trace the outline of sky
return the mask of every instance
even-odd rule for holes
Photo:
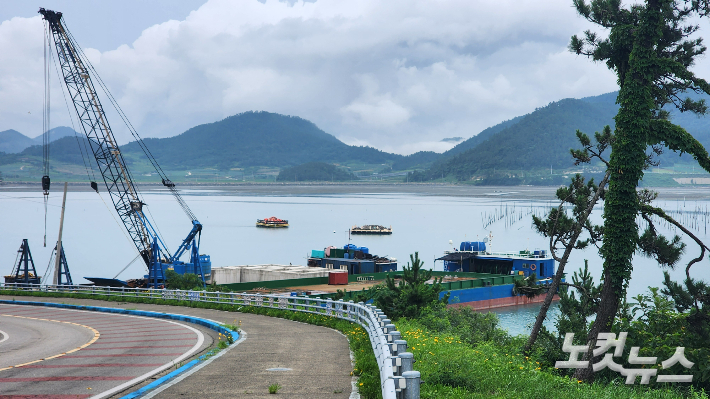
[[[42,133],[43,75],[43,22],[37,11],[40,6],[62,12],[67,26],[142,137],[171,137],[199,124],[210,123],[246,111],[265,111],[302,117],[348,144],[369,146],[406,155],[420,150],[445,151],[453,145],[440,140],[451,137],[470,138],[484,129],[564,98],[581,98],[617,90],[615,75],[602,65],[568,52],[569,37],[594,27],[574,12],[571,0],[318,0],[312,1],[244,0],[167,0],[104,2],[81,0],[43,2],[0,0],[0,131],[12,128],[32,138]],[[51,86],[51,126],[72,126],[55,69]],[[114,112],[107,116],[120,143],[129,142],[128,131]],[[703,57],[694,69],[699,76],[710,76],[710,62]],[[710,29],[703,21],[701,35]]]

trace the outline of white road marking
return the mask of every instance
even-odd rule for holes
[[[175,365],[188,358],[198,351],[205,341],[204,335],[198,330],[192,327],[169,320],[153,317],[140,316],[84,310],[60,308],[47,307],[44,309],[55,309],[63,311],[86,313],[90,313],[98,315],[106,315],[145,319],[155,321],[160,321],[174,324],[193,331],[198,337],[197,343],[188,351],[179,357],[153,370],[116,387],[93,396],[89,399],[97,399],[109,397],[118,392],[122,391],[147,379]],[[30,305],[17,305],[1,304],[1,305],[10,307],[25,306]]]
[[[5,341],[9,338],[9,334],[8,334],[5,332],[0,330],[0,336],[2,336],[2,339],[0,339],[0,343],[4,342]]]
[[[91,397],[90,399],[97,399],[109,397],[116,393],[120,392],[149,378],[171,367],[173,367],[199,350],[205,339],[203,334],[198,329],[172,321],[157,319],[159,320],[178,325],[193,331],[198,335],[198,341],[190,350],[179,357],[145,374],[131,380],[112,389]],[[138,317],[136,316],[127,316],[130,317]]]
[[[239,333],[241,338],[225,349],[219,352],[214,356],[189,369],[173,379],[161,385],[143,397],[145,399],[150,399],[166,389],[178,383],[220,357],[243,341],[247,338],[246,334],[243,330]]]

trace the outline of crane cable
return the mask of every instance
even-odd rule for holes
[[[48,24],[44,25],[44,46],[43,50],[44,56],[44,68],[43,72],[44,86],[43,122],[43,131],[42,135],[43,143],[43,168],[44,174],[41,181],[43,190],[44,206],[45,213],[44,218],[44,247],[46,247],[47,237],[47,208],[50,184],[49,171],[49,150],[50,104],[50,69],[49,62],[47,55],[52,52],[49,48],[49,41]]]
[[[194,214],[176,189],[174,184],[160,166],[154,156],[127,117],[120,106],[115,99],[81,48],[76,43],[76,41],[66,25],[66,21],[64,21],[65,31],[70,39],[77,53],[86,67],[88,71],[97,82],[121,118],[131,134],[135,138],[137,143],[161,178],[164,186],[168,187],[176,200],[187,216],[192,220],[197,220]]]
[[[81,140],[74,124],[74,118],[68,103],[67,94],[64,90],[64,86],[60,85],[62,89],[62,93],[74,134],[78,146],[81,154],[87,176],[91,182],[95,182],[96,178],[93,166],[89,157],[89,149],[85,147],[89,144],[87,140]],[[133,242],[127,234],[124,227],[119,222],[116,218],[115,212],[110,209],[97,189],[95,190],[108,212],[127,240],[136,251],[139,258],[140,254],[133,244]],[[48,53],[52,63],[54,66],[57,77],[61,82],[59,68],[51,50],[46,49],[52,44],[47,41],[52,40],[52,36],[45,37],[45,63],[46,61],[46,53]],[[50,75],[48,72],[46,78],[46,85],[48,85]],[[45,248],[46,246],[46,214],[45,216]],[[48,21],[45,27],[45,34],[47,31]],[[47,206],[45,200],[45,208]],[[132,261],[129,265],[133,263]]]

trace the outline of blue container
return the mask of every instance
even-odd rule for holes
[[[360,272],[361,274],[368,273],[375,273],[375,263],[372,261],[362,261],[364,262],[360,262]]]
[[[356,245],[352,244],[348,244],[344,246],[343,249],[348,250],[358,250],[358,247]]]
[[[460,247],[460,251],[484,251],[486,250],[486,246],[484,242],[461,242]]]
[[[381,272],[390,272],[397,271],[397,264],[395,263],[379,263],[381,264],[376,264],[376,272],[380,273]]]
[[[360,247],[359,250],[364,253],[367,254],[369,254],[369,248],[365,247]]]

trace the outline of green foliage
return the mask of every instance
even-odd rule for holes
[[[300,165],[283,169],[279,174],[276,180],[285,182],[289,181],[293,182],[298,181],[350,181],[359,179],[351,173],[334,165],[321,162],[310,162]]]
[[[544,285],[538,283],[538,281],[536,273],[531,273],[529,276],[519,280],[515,280],[513,286],[513,295],[523,295],[529,298],[533,298],[537,296],[547,292],[548,288]]]
[[[381,309],[393,320],[403,317],[417,318],[424,308],[441,303],[448,304],[448,293],[440,300],[439,295],[442,290],[440,279],[435,279],[434,284],[426,284],[431,278],[431,270],[422,269],[424,262],[419,259],[417,252],[409,257],[412,262],[404,266],[402,279],[397,285],[391,276],[387,276],[385,284],[376,286],[369,290],[377,306]]]
[[[688,22],[694,18],[710,14],[710,3],[703,1],[648,0],[644,3],[624,6],[617,0],[572,0],[577,12],[587,20],[610,31],[606,39],[593,30],[587,30],[582,38],[573,35],[569,47],[570,51],[604,63],[617,74],[620,89],[617,101],[620,107],[615,119],[615,138],[607,166],[611,174],[604,209],[604,234],[601,254],[604,260],[604,281],[599,309],[589,338],[594,340],[599,332],[610,330],[624,298],[633,267],[631,260],[637,249],[650,249],[652,256],[660,257],[663,262],[670,261],[679,254],[677,242],[657,239],[652,231],[639,238],[639,230],[636,219],[643,208],[651,205],[639,199],[637,189],[644,170],[653,164],[646,153],[650,145],[656,154],[662,151],[661,145],[676,151],[691,153],[704,169],[710,172],[710,160],[703,146],[686,131],[668,121],[669,113],[663,107],[669,103],[682,112],[704,114],[708,109],[703,101],[680,97],[688,90],[710,94],[710,85],[704,80],[696,77],[689,69],[696,57],[703,54],[706,49],[701,38],[694,38],[699,27]],[[592,368],[579,369],[575,375],[586,380],[592,379]],[[642,213],[649,225],[651,219]]]
[[[402,319],[396,325],[408,343],[408,350],[412,352],[417,362],[414,367],[421,372],[422,379],[425,383],[421,385],[421,399],[488,398],[593,399],[601,398],[616,399],[676,399],[681,398],[708,399],[707,395],[691,389],[685,391],[672,387],[661,387],[651,390],[641,385],[629,386],[622,383],[608,384],[604,383],[582,384],[568,378],[556,375],[554,371],[543,366],[533,356],[525,357],[518,352],[525,340],[521,337],[510,337],[502,343],[487,341],[477,341],[472,344],[462,340],[458,335],[428,328],[420,320]]]
[[[460,341],[473,345],[479,344],[485,342],[492,342],[502,346],[510,344],[510,337],[507,332],[498,327],[498,318],[496,314],[491,312],[484,313],[474,311],[471,307],[465,306],[453,308],[439,305],[433,305],[422,310],[420,317],[415,321],[433,332],[441,334],[451,334],[459,337]]]
[[[577,291],[565,290],[559,293],[560,299],[559,303],[560,309],[560,315],[556,322],[556,328],[559,333],[560,347],[564,333],[572,332],[579,337],[586,337],[589,330],[589,325],[588,318],[596,313],[599,303],[601,288],[602,287],[594,283],[594,279],[589,272],[587,259],[584,268],[574,272],[572,278],[572,283],[575,287]],[[578,294],[579,298],[575,295]]]
[[[202,290],[202,282],[198,275],[190,273],[186,273],[182,275],[179,274],[173,270],[168,269],[165,275],[166,287],[169,289],[192,290]]]
[[[269,395],[270,394],[277,394],[278,392],[282,387],[277,383],[273,384],[271,384],[268,388]]]

